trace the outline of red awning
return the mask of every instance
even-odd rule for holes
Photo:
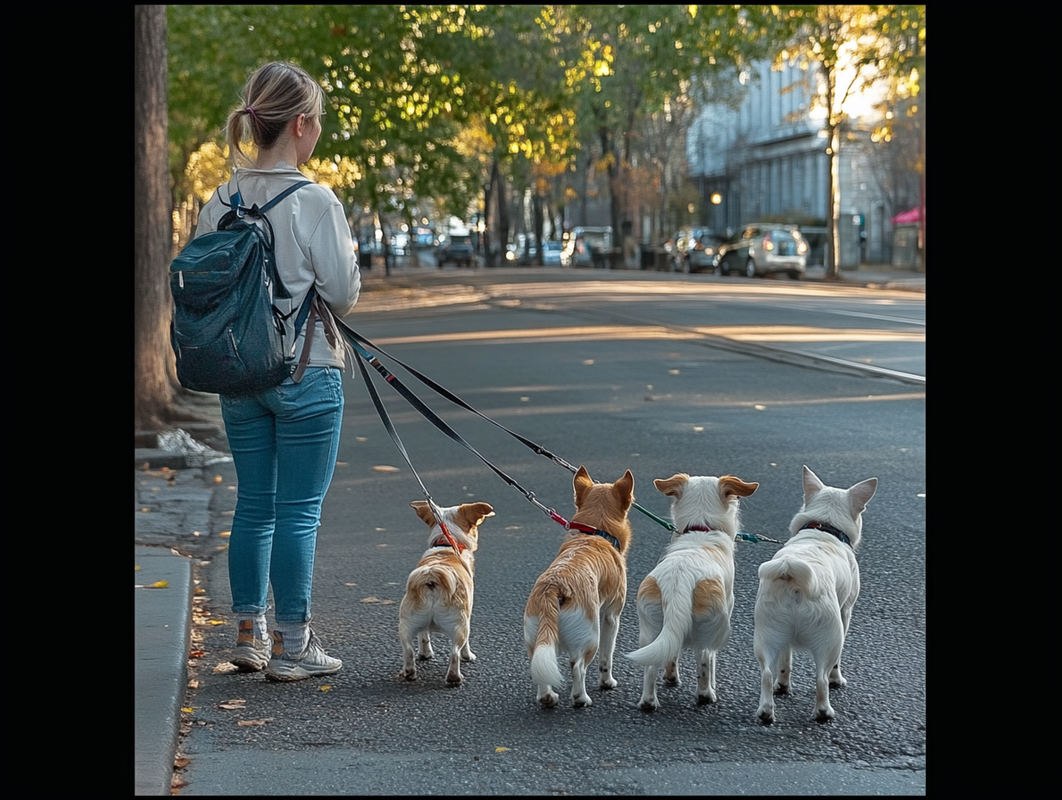
[[[894,216],[891,221],[893,224],[910,223],[916,223],[920,221],[921,217],[919,208],[916,207],[905,212],[903,212]]]

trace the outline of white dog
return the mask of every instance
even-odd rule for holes
[[[677,659],[685,648],[692,648],[698,660],[698,683],[696,700],[699,705],[716,702],[715,655],[728,641],[734,598],[734,541],[739,529],[739,498],[751,495],[758,488],[758,483],[747,483],[734,476],[712,477],[692,477],[682,473],[653,481],[657,489],[672,498],[672,519],[678,531],[658,563],[640,585],[637,598],[640,648],[627,656],[645,668],[643,692],[639,704],[640,709],[649,712],[659,708],[656,692],[657,668],[665,668],[665,681],[678,686]]]
[[[415,501],[410,504],[422,520],[430,526],[428,547],[416,567],[409,575],[399,611],[399,633],[403,658],[403,669],[399,676],[411,681],[416,679],[417,671],[414,655],[424,661],[434,656],[429,634],[434,631],[446,633],[453,643],[446,681],[454,686],[464,681],[459,667],[461,661],[472,662],[476,657],[468,645],[473,600],[474,553],[478,546],[478,527],[486,518],[495,516],[490,504],[480,502],[438,509],[443,519],[437,521],[427,501]],[[445,524],[446,533],[439,529],[440,521]]]
[[[772,559],[759,567],[760,584],[755,609],[754,650],[763,672],[758,717],[764,725],[774,722],[774,694],[787,694],[789,690],[793,647],[811,652],[816,665],[816,692],[815,719],[822,723],[836,716],[829,699],[829,688],[846,685],[840,669],[840,660],[854,605],[860,590],[860,577],[855,552],[861,538],[862,513],[877,489],[877,478],[866,479],[846,490],[825,486],[807,466],[803,467],[804,505],[789,524],[791,537]]]

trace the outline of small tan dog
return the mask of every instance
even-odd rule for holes
[[[531,662],[531,675],[537,686],[537,698],[542,707],[557,706],[558,695],[552,690],[563,682],[557,661],[559,651],[566,651],[570,656],[572,680],[571,698],[574,707],[590,706],[593,702],[586,691],[586,673],[591,660],[598,655],[600,689],[613,689],[617,682],[612,676],[612,664],[620,616],[626,596],[626,556],[632,536],[627,514],[634,500],[634,479],[629,469],[615,484],[595,484],[584,467],[579,467],[573,480],[576,511],[571,523],[573,528],[550,567],[538,578],[529,597],[524,616],[524,636]]]
[[[836,716],[829,699],[829,688],[847,684],[840,671],[840,660],[854,605],[860,590],[860,577],[855,551],[861,539],[862,513],[877,489],[877,478],[870,478],[845,489],[826,486],[807,466],[803,467],[804,505],[790,523],[791,537],[772,559],[759,566],[759,587],[755,609],[754,651],[762,669],[761,694],[757,717],[764,724],[774,723],[774,694],[789,694],[793,648],[810,651],[816,665],[816,691],[815,720],[825,722]]]
[[[459,667],[461,661],[472,662],[476,657],[469,648],[470,620],[473,604],[474,553],[478,546],[478,526],[487,518],[495,515],[490,504],[481,502],[438,509],[449,535],[437,529],[439,525],[427,501],[415,501],[410,504],[431,529],[428,548],[409,576],[399,612],[399,635],[403,653],[404,667],[399,676],[411,681],[416,679],[415,651],[420,660],[431,659],[434,654],[430,639],[430,632],[444,632],[452,641],[451,657],[445,681],[455,686],[464,680]],[[414,650],[419,638],[419,651]]]
[[[657,669],[664,668],[666,682],[678,686],[677,660],[685,648],[692,648],[698,661],[698,683],[696,701],[698,705],[716,702],[715,657],[728,640],[734,600],[734,541],[739,529],[739,498],[754,494],[759,483],[747,483],[734,476],[704,477],[679,473],[667,479],[658,479],[653,482],[659,491],[672,498],[672,520],[678,531],[658,563],[640,585],[637,598],[640,649],[628,654],[629,658],[645,668],[643,689],[638,708],[648,712],[659,708],[656,690]]]

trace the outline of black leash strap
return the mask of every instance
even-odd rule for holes
[[[465,401],[433,380],[357,333],[342,320],[336,318],[339,328],[354,350],[373,366],[407,401],[438,428],[478,457],[507,483],[520,491],[531,502],[569,530],[572,525],[552,509],[545,507],[535,499],[534,493],[527,490],[485,458],[454,431],[380,363],[378,358],[365,350],[363,345],[381,353],[408,371],[425,385],[453,403],[471,412],[509,434],[539,455],[545,456],[574,474],[579,470],[564,459],[480,412]],[[676,531],[672,524],[634,502],[632,507],[670,531]],[[359,366],[368,381],[366,369],[359,359]],[[386,413],[378,402],[377,407],[382,415]],[[390,421],[386,420],[385,425],[391,430]],[[371,392],[376,389],[370,385]],[[393,439],[398,434],[392,433]]]
[[[341,330],[351,342],[354,349],[364,360],[359,359],[358,364],[371,396],[383,423],[419,482],[426,495],[428,494],[407,453],[390,419],[375,387],[372,382],[364,361],[372,365],[390,385],[394,387],[413,407],[441,431],[454,441],[474,454],[504,481],[519,491],[532,503],[552,517],[557,518],[556,512],[538,502],[534,493],[522,487],[518,482],[487,459],[413,393],[374,356],[363,348],[359,342],[351,338],[353,331],[340,320],[337,320]]]
[[[546,457],[573,473],[577,473],[577,468],[560,457],[477,410],[461,398],[425,375],[368,340],[349,327],[342,319],[336,319],[339,327],[360,354],[372,363],[373,357],[360,346],[370,348],[392,360],[434,391],[453,403],[471,412],[515,438],[538,454]],[[398,380],[391,377],[384,376],[390,383]],[[372,364],[379,371],[382,367]],[[407,398],[416,396],[403,394]]]

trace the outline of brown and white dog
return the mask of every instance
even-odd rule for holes
[[[563,680],[557,662],[559,650],[570,655],[572,682],[571,696],[574,707],[590,706],[593,702],[586,691],[586,671],[591,661],[598,655],[600,689],[613,689],[617,682],[612,676],[612,664],[620,616],[626,596],[626,556],[632,536],[628,512],[634,500],[634,478],[629,470],[614,484],[595,484],[582,465],[575,474],[573,483],[576,512],[571,521],[572,529],[551,565],[536,581],[525,609],[524,633],[539,703],[546,708],[557,706],[558,698],[552,687],[559,687]]]
[[[829,688],[847,684],[840,671],[840,660],[854,605],[860,590],[860,575],[855,553],[861,539],[862,513],[877,489],[877,478],[870,478],[845,489],[826,486],[807,466],[803,467],[804,505],[790,523],[791,537],[772,559],[759,566],[759,587],[755,609],[754,650],[762,670],[761,694],[757,717],[764,725],[774,722],[774,694],[789,694],[793,648],[810,651],[816,665],[816,691],[815,720],[825,722],[836,716],[829,699]]]
[[[748,483],[734,476],[690,476],[681,472],[667,479],[656,479],[654,484],[658,490],[672,498],[672,518],[677,531],[657,565],[641,583],[637,598],[640,648],[627,656],[645,668],[643,690],[638,706],[643,712],[659,709],[656,691],[657,668],[665,668],[665,680],[672,685],[680,684],[676,661],[684,650],[691,647],[698,661],[697,704],[715,703],[716,699],[715,655],[728,642],[734,599],[734,541],[739,529],[739,498],[751,495],[758,487],[758,483]]]
[[[415,646],[419,642],[418,658],[425,661],[435,655],[430,640],[430,632],[444,632],[452,641],[451,657],[445,681],[451,684],[459,684],[464,680],[459,667],[461,661],[472,662],[476,657],[469,648],[470,620],[473,604],[474,553],[478,546],[478,526],[488,517],[495,516],[490,504],[480,502],[438,509],[449,535],[449,539],[441,529],[427,501],[415,501],[410,504],[431,529],[428,548],[409,576],[399,612],[399,635],[403,653],[404,667],[399,676],[411,681],[416,679]]]

